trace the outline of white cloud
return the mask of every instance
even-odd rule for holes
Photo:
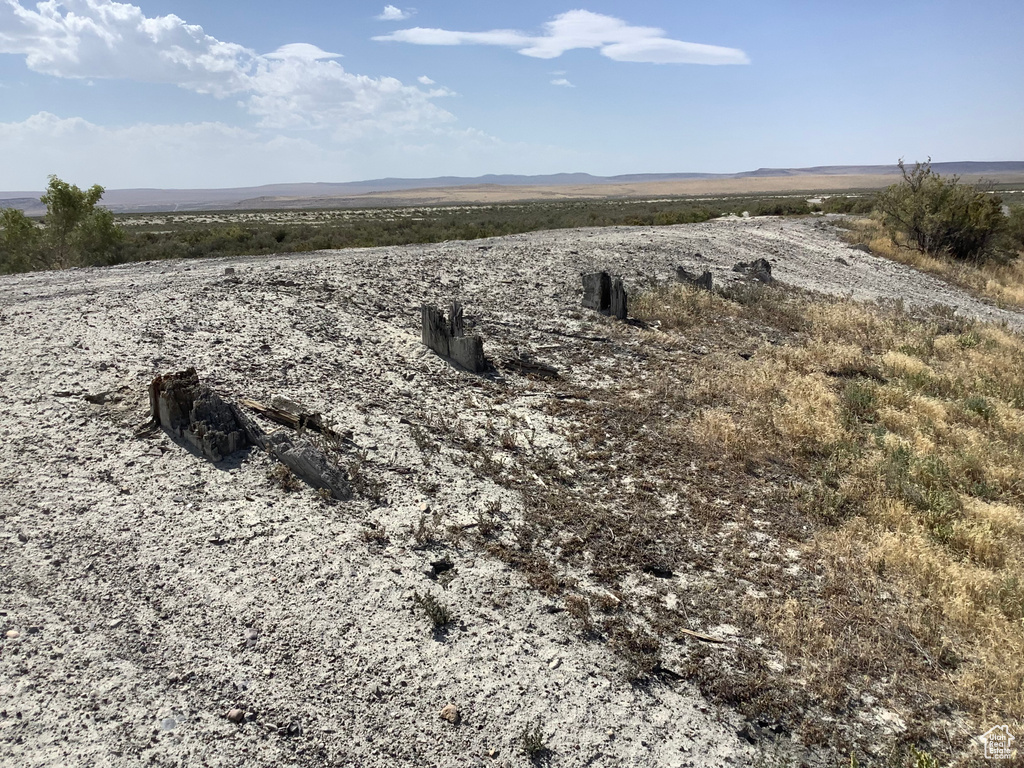
[[[170,84],[217,97],[238,96],[263,127],[331,129],[337,137],[357,135],[366,130],[419,130],[455,119],[447,112],[433,105],[430,100],[446,93],[407,86],[390,77],[375,78],[349,73],[335,60],[341,56],[307,43],[291,43],[263,56],[239,44],[220,41],[174,15],[149,18],[137,6],[105,0],[47,0],[32,10],[22,5],[22,0],[0,0],[0,53],[24,55],[28,66],[36,72],[67,78],[106,78]]]
[[[376,17],[378,20],[387,21],[400,21],[408,19],[414,14],[414,10],[404,10],[392,5],[386,5],[382,13]]]
[[[575,87],[568,79],[564,78],[558,78],[550,81],[552,85],[560,86],[565,87]]]
[[[436,82],[429,77],[424,75],[417,78],[418,82],[426,86],[434,85]]]
[[[520,54],[543,59],[555,58],[572,49],[599,49],[602,55],[618,61],[657,63],[706,64],[748,64],[750,59],[739,49],[679,41],[666,37],[663,30],[651,27],[632,26],[617,18],[584,10],[573,10],[560,14],[544,25],[544,35],[534,36],[512,30],[494,30],[486,32],[465,32],[426,28],[411,28],[372,38],[379,41],[394,41],[425,45],[457,45],[466,44],[495,45],[517,48]]]
[[[295,43],[282,46],[272,53],[264,55],[268,59],[277,59],[281,60],[295,58],[310,61],[314,61],[326,59],[341,58],[343,54],[332,53],[326,52],[314,45],[303,43]]]

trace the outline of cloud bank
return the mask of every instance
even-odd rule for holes
[[[375,18],[384,21],[401,21],[409,18],[415,13],[411,10],[403,10],[393,5],[386,5],[382,13]]]
[[[57,77],[84,79],[108,78],[174,85],[220,98],[235,96],[263,128],[330,129],[339,135],[371,131],[389,132],[447,123],[455,118],[432,102],[449,92],[441,89],[426,91],[388,77],[375,78],[349,73],[335,60],[341,57],[310,44],[294,42],[264,56],[242,45],[221,41],[174,15],[148,17],[135,5],[104,0],[48,0],[28,9],[20,0],[0,0],[0,53],[23,55],[30,70]]]
[[[632,26],[617,18],[584,10],[573,10],[561,14],[543,25],[543,35],[533,36],[514,30],[495,30],[484,32],[465,32],[419,27],[400,30],[372,38],[379,41],[393,41],[424,45],[492,45],[516,48],[520,54],[543,59],[557,58],[571,49],[598,49],[602,55],[617,61],[666,64],[703,64],[708,65],[749,64],[748,56],[740,49],[680,41],[668,38],[663,30],[651,27]]]

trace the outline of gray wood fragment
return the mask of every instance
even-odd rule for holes
[[[584,293],[582,303],[583,307],[606,313],[610,307],[611,280],[609,274],[604,272],[582,275]]]
[[[628,310],[627,303],[627,294],[624,288],[623,282],[620,278],[616,278],[612,284],[610,294],[610,301],[609,314],[623,321],[627,319]]]
[[[270,455],[289,468],[297,476],[313,487],[319,489],[327,489],[335,499],[342,500],[351,497],[351,490],[346,473],[328,459],[324,453],[305,438],[299,438],[279,430],[267,436],[264,447]]]
[[[447,321],[443,312],[432,305],[423,305],[421,309],[422,317],[422,342],[435,352],[468,370],[477,373],[487,370],[487,362],[484,355],[482,339],[478,336],[465,336],[462,304],[452,302]]]
[[[680,266],[676,268],[676,279],[680,282],[688,284],[698,289],[705,290],[709,292],[713,291],[713,280],[712,273],[706,269],[699,275],[684,268]]]

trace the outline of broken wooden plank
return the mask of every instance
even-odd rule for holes
[[[727,641],[723,639],[714,637],[703,633],[683,628],[678,628],[678,631],[684,634],[706,642],[717,644],[725,644]]]
[[[559,378],[558,370],[552,366],[535,360],[527,354],[522,354],[517,358],[510,358],[505,361],[504,367],[526,375],[538,376],[544,378]]]

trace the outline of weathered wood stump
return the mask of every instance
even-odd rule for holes
[[[699,275],[693,272],[689,272],[684,267],[680,266],[676,268],[676,277],[677,281],[687,284],[695,288],[711,292],[713,289],[713,277],[711,271],[705,270]]]
[[[750,262],[739,262],[733,267],[732,271],[744,274],[749,278],[767,284],[773,283],[772,268],[771,264],[764,258],[760,258]]]
[[[249,434],[236,409],[226,402],[211,388],[200,383],[195,368],[189,368],[178,373],[158,376],[152,381],[149,388],[151,415],[154,422],[188,443],[210,460],[216,462],[233,453],[252,444]]]
[[[627,297],[621,278],[612,279],[608,273],[603,271],[598,273],[586,274],[582,276],[584,293],[582,303],[583,307],[596,310],[602,313],[611,315],[621,320],[625,320],[628,314]]]
[[[581,306],[601,312],[608,312],[610,305],[611,279],[607,272],[600,272],[582,276],[584,293]]]
[[[447,321],[444,312],[431,305],[423,305],[421,309],[422,317],[422,343],[434,351],[471,372],[478,373],[487,370],[487,362],[484,355],[482,339],[478,336],[464,336],[463,310],[459,302],[452,302]]]
[[[225,400],[207,385],[201,384],[194,367],[180,372],[155,377],[149,386],[151,422],[162,427],[174,436],[184,440],[211,461],[218,462],[237,451],[250,446],[257,446],[288,467],[298,477],[313,487],[327,489],[338,500],[350,498],[351,490],[346,474],[309,440],[284,430],[267,434],[234,404]],[[299,421],[302,426],[316,427],[329,436],[319,419]]]

